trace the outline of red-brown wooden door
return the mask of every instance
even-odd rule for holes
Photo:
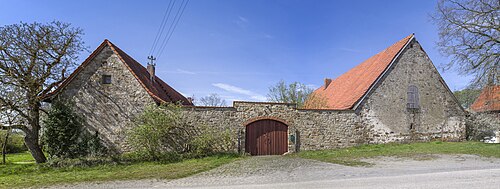
[[[288,151],[287,136],[287,125],[281,122],[273,120],[266,119],[264,120],[259,120],[251,123],[246,126],[246,137],[245,146],[246,152],[252,155],[282,155]]]

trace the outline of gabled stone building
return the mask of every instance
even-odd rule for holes
[[[85,123],[89,130],[98,132],[105,144],[113,150],[120,152],[125,143],[125,133],[134,117],[141,113],[146,105],[155,103],[174,102],[180,102],[184,105],[193,105],[190,101],[159,78],[154,73],[154,66],[149,64],[147,69],[108,40],[104,40],[101,44],[58,88],[44,99],[48,102],[61,99],[72,102],[76,105],[76,110],[85,119]]]
[[[255,155],[283,154],[300,150],[331,149],[373,143],[424,141],[435,140],[457,141],[465,138],[465,113],[414,36],[410,35],[362,63],[338,78],[325,80],[325,84],[314,92],[314,99],[307,102],[305,108],[297,108],[295,104],[256,102],[234,102],[232,107],[204,107],[194,106],[184,97],[154,75],[154,67],[148,65],[149,71],[106,39],[92,54],[47,100],[67,99],[75,102],[78,110],[86,119],[88,128],[98,131],[109,146],[114,147],[119,151],[125,150],[125,133],[131,120],[142,111],[144,106],[151,103],[172,102],[181,101],[185,106],[184,116],[187,123],[197,126],[201,125],[222,131],[229,130],[232,134],[234,151],[245,152]]]
[[[371,57],[349,71],[335,79],[325,79],[325,85],[314,91],[314,96],[326,102],[319,109],[352,110],[358,114],[364,126],[372,129],[369,135],[372,135],[371,140],[381,142],[387,142],[417,140],[430,140],[436,138],[447,138],[453,140],[458,140],[464,136],[464,111],[421,46],[412,34],[401,40],[379,53]],[[449,131],[456,134],[445,135]]]

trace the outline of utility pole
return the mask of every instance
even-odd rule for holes
[[[149,61],[148,64],[149,65],[157,66],[156,65],[155,63],[156,59],[156,58],[151,55],[147,57]]]
[[[147,71],[148,71],[150,75],[150,79],[152,85],[153,84],[155,79],[155,68],[156,64],[155,62],[156,58],[151,55],[149,56],[148,57],[149,61],[147,65]]]

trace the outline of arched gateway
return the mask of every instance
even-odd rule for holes
[[[287,134],[288,126],[282,122],[270,119],[262,119],[249,123],[246,127],[246,132],[245,151],[253,155],[282,155],[288,151],[288,143]]]

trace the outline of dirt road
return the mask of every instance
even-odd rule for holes
[[[155,180],[123,181],[99,183],[87,183],[70,186],[59,186],[66,188],[198,188],[427,188],[491,188],[500,189],[500,159],[486,158],[470,155],[441,155],[421,157],[414,159],[387,157],[365,160],[376,165],[369,167],[352,167],[326,163],[312,160],[282,156],[274,156],[254,157],[228,164],[213,170],[186,178],[171,181]]]

